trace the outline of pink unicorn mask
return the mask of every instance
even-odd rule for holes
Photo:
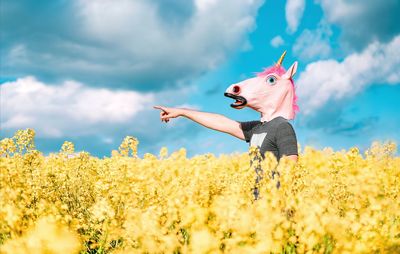
[[[298,110],[297,101],[294,84],[292,79],[297,70],[297,62],[294,62],[290,68],[286,71],[281,65],[286,53],[286,50],[275,65],[268,68],[257,76],[232,85],[227,88],[224,95],[236,100],[231,106],[232,108],[241,109],[247,106],[261,113],[261,121],[269,121],[279,116],[286,118],[287,120],[294,119],[295,115]]]

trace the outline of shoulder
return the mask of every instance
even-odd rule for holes
[[[250,130],[257,126],[258,125],[262,123],[259,121],[254,120],[256,121],[251,121],[239,122],[242,129],[245,130]]]
[[[278,127],[282,125],[286,125],[289,124],[290,126],[290,123],[286,118],[279,116],[275,118],[270,121],[270,125],[275,126],[273,127]]]
[[[286,119],[282,117],[278,117],[274,119],[273,118],[274,124],[274,125],[278,126],[278,127],[285,124],[290,124],[287,119]]]
[[[278,128],[292,128],[293,130],[293,127],[291,123],[287,120],[283,118],[282,117],[283,121],[282,119],[281,121],[277,123]]]
[[[284,120],[277,124],[277,136],[285,136],[294,135],[295,137],[295,131],[291,123],[284,119]]]
[[[289,135],[295,135],[293,126],[291,124],[288,120],[282,117],[277,117],[272,120],[269,126],[270,131],[272,131],[276,137],[288,136]]]
[[[259,121],[249,121],[245,122],[239,122],[240,124],[240,126],[243,132],[244,136],[246,142],[250,142],[250,140],[253,134],[253,129],[261,124],[261,122]]]
[[[286,119],[282,117],[277,117],[272,120],[269,125],[272,130],[278,131],[282,128],[286,128],[291,127],[291,126],[290,122]]]

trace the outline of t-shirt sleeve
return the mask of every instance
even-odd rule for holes
[[[258,123],[259,125],[259,121],[250,121],[246,122],[240,122],[241,128],[243,132],[245,139],[246,142],[249,143],[253,134],[253,129]]]
[[[277,146],[279,153],[280,157],[284,155],[298,155],[297,139],[296,136],[295,132],[292,126],[289,122],[284,122],[279,125],[277,132]]]

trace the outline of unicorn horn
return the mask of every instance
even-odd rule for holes
[[[281,56],[276,64],[276,66],[280,66],[282,63],[286,54],[286,49]]]

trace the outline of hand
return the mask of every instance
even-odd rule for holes
[[[174,118],[178,117],[182,115],[182,109],[175,108],[171,108],[160,106],[153,106],[153,108],[161,110],[160,114],[160,118],[162,122],[169,122],[170,118]]]

